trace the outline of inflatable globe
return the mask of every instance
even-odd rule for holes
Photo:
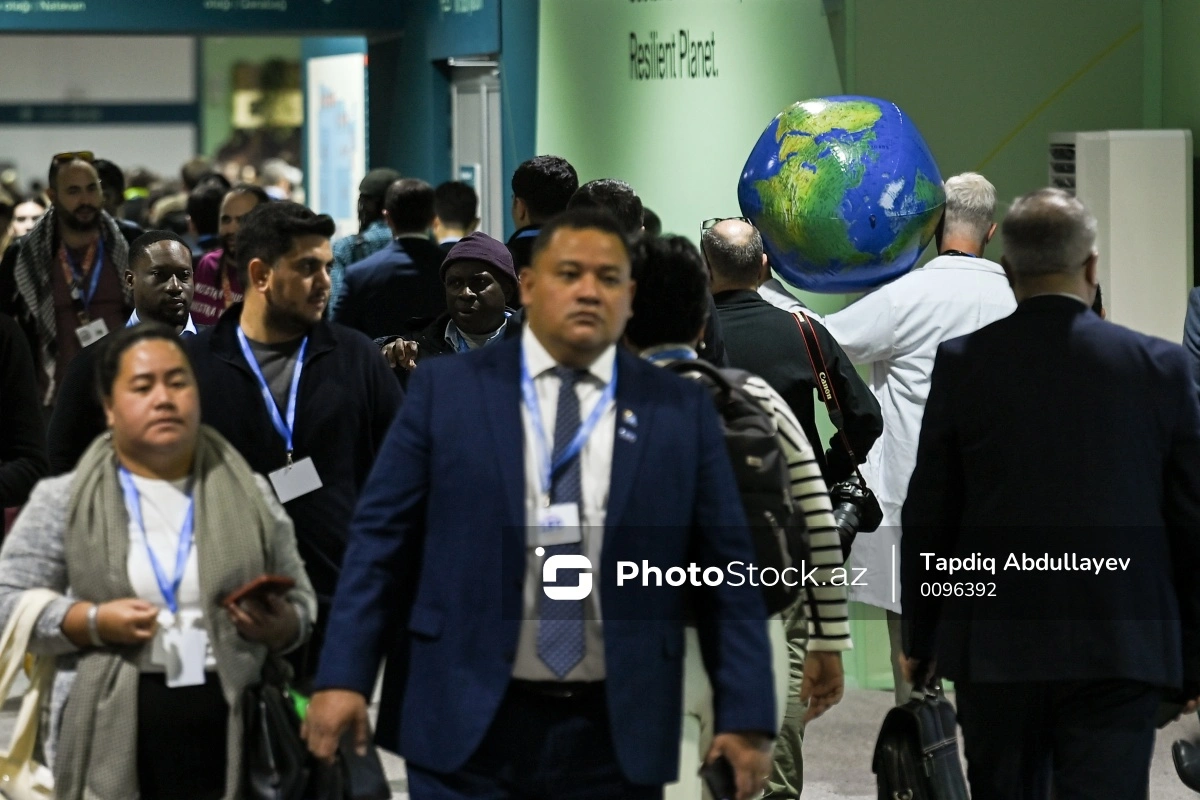
[[[860,291],[878,286],[909,271],[934,234],[946,199],[936,163],[914,124],[892,102],[863,96],[837,96],[799,102],[783,111],[767,127],[752,150],[739,181],[738,195],[742,213],[760,229],[771,264],[787,282],[803,290],[832,293]]]

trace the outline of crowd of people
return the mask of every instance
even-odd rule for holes
[[[295,688],[311,696],[302,732],[315,758],[332,760],[347,736],[403,755],[412,798],[699,798],[723,768],[736,797],[799,798],[805,726],[841,701],[852,598],[887,609],[898,704],[943,676],[955,682],[974,798],[1143,798],[1160,700],[1193,711],[1200,685],[1200,405],[1184,349],[1101,321],[1094,217],[1068,193],[1041,189],[1014,200],[1002,225],[1003,259],[983,257],[997,231],[995,187],[974,172],[948,178],[935,259],[823,319],[773,278],[760,231],[741,216],[703,221],[699,242],[660,232],[632,185],[610,177],[583,183],[567,159],[545,155],[524,162],[511,177],[513,234],[506,243],[483,233],[475,190],[373,168],[359,184],[359,232],[336,240],[332,219],[265,187],[186,167],[187,191],[135,223],[122,212],[127,182],[119,167],[81,150],[51,158],[44,201],[15,199],[0,274],[0,506],[19,510],[0,550],[0,625],[30,588],[57,593],[36,623],[31,649],[59,657],[46,744],[60,798],[239,798],[244,785],[244,691],[285,662]],[[999,585],[999,599],[964,596],[931,562],[1018,547],[1133,554],[1123,577]],[[764,553],[746,468],[784,475],[773,502],[793,515],[774,527],[802,580],[782,605],[758,583],[725,579],[732,564],[754,564]],[[738,460],[729,408],[736,402],[766,428],[771,457]],[[836,434],[821,442],[816,403],[829,403]],[[366,714],[382,670],[379,714],[373,735]],[[883,524],[864,524],[874,495]],[[161,222],[182,209],[183,229]]]

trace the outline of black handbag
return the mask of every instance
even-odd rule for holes
[[[340,741],[337,755],[334,764],[317,764],[312,784],[311,800],[390,800],[392,792],[376,749],[373,745],[369,746],[365,755],[358,755],[353,745],[353,731],[348,731]]]
[[[876,774],[879,800],[970,800],[958,753],[955,710],[939,687],[934,691],[928,691],[889,711],[884,720],[875,747],[872,770]]]
[[[287,664],[270,658],[264,667],[262,682],[246,688],[243,697],[244,733],[243,752],[244,796],[253,800],[302,800],[308,788],[311,770],[308,748],[300,735],[300,720],[287,687]]]

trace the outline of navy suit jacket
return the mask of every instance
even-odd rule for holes
[[[903,607],[911,627],[907,650],[915,656],[937,655],[940,673],[955,680],[985,682],[1129,679],[1167,687],[1200,680],[1200,411],[1187,358],[1182,347],[1103,321],[1078,300],[1049,294],[1025,300],[1011,316],[939,347],[921,432],[915,468],[903,512],[902,571]],[[1127,568],[1092,574],[1068,570],[1003,570],[1008,554],[1031,556],[1128,558]],[[926,569],[921,553],[964,557],[974,553],[997,557],[996,574],[947,575]],[[995,596],[938,598],[927,587],[936,582],[995,582]]]
[[[337,322],[361,331],[373,339],[403,330],[412,318],[437,316],[446,310],[445,292],[439,272],[441,262],[436,245],[419,249],[421,260],[417,261],[406,250],[401,240],[393,240],[390,244],[346,269],[341,296],[338,302]],[[434,254],[433,258],[428,257],[430,248]]]
[[[522,422],[518,338],[455,357],[430,360],[413,373],[408,398],[387,439],[357,508],[317,680],[318,688],[342,687],[370,696],[381,656],[388,656],[376,741],[425,769],[452,773],[479,747],[511,680],[521,619],[526,549]],[[690,608],[697,618],[704,657],[715,690],[716,731],[775,731],[776,722],[764,606],[759,591],[748,584],[700,590],[614,587],[618,559],[668,566],[693,562],[710,565],[752,561],[752,546],[712,402],[702,388],[618,350],[618,419],[601,562],[595,578],[601,589],[608,712],[619,765],[631,782],[651,784],[672,780],[676,774],[681,715],[683,630]]]

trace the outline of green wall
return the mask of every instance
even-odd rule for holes
[[[240,61],[261,63],[275,57],[299,62],[301,56],[301,39],[297,37],[206,37],[201,40],[202,97],[202,125],[200,133],[200,147],[203,154],[211,156],[227,139],[232,131],[231,120],[233,84],[233,66]]]
[[[1200,46],[1200,4],[1194,0],[1160,0],[1162,9],[1162,94],[1163,126],[1170,128],[1187,128],[1192,130],[1194,139],[1200,128]]]
[[[736,195],[737,181],[754,141],[777,113],[797,99],[839,93],[841,86],[831,37],[820,0],[764,0],[743,4],[719,0],[681,0],[653,3],[631,3],[627,0],[542,0],[538,78],[537,151],[562,155],[575,165],[582,181],[603,177],[625,178],[662,219],[666,230],[698,238],[701,221],[708,217],[740,215]],[[691,40],[706,41],[715,35],[715,53],[707,76],[679,75],[677,43],[670,62],[677,76],[639,81],[631,76],[630,37],[635,34],[641,42],[677,42],[680,29],[689,31]]]
[[[995,185],[1004,208],[1014,197],[1047,184],[1047,135],[1056,131],[1142,128],[1143,113],[1143,23],[1147,4],[1141,0],[1006,0],[1002,2],[963,2],[959,0],[857,0],[846,4],[853,57],[854,93],[880,96],[898,103],[917,124],[935,155],[944,177],[968,170],[982,171]],[[1198,9],[1196,0],[1180,0]]]

